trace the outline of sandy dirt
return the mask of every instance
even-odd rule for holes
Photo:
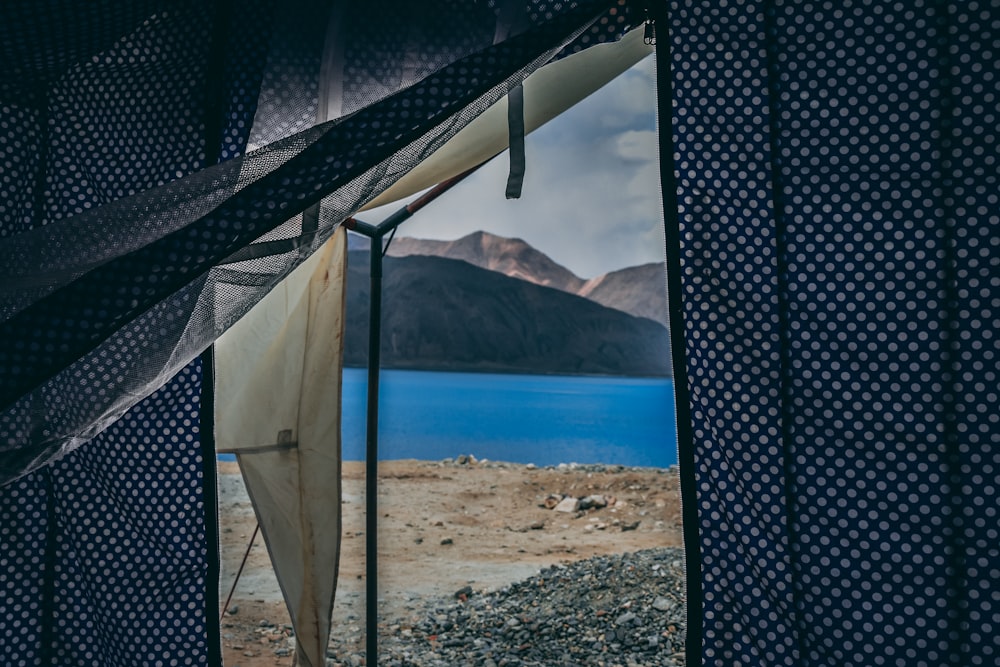
[[[681,546],[682,536],[677,473],[653,469],[593,472],[582,469],[535,469],[513,464],[459,464],[408,460],[381,462],[379,476],[379,624],[398,622],[428,597],[450,597],[465,585],[484,592],[527,578],[547,566],[601,555],[663,546]],[[289,621],[262,537],[258,535],[236,589],[222,628],[226,667],[292,666]],[[341,567],[333,620],[334,631],[358,654],[364,653],[364,550],[365,546],[364,471],[361,462],[344,463],[343,524]],[[222,462],[219,467],[221,540],[223,564],[220,598],[224,604],[257,523],[236,464]],[[545,507],[545,501],[552,493],[577,497],[601,494],[614,501],[607,506],[569,514]]]

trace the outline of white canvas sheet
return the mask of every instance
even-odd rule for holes
[[[296,661],[298,667],[323,667],[338,570],[340,538],[340,408],[342,365],[346,232],[341,228],[326,245],[217,342],[217,440],[219,449],[235,450],[295,630],[297,642]]]

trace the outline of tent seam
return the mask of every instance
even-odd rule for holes
[[[672,364],[682,520],[685,551],[686,605],[686,623],[685,662],[688,667],[700,667],[702,663],[703,637],[703,600],[695,447],[692,423],[690,390],[686,352],[682,275],[682,258],[680,222],[678,211],[676,171],[674,162],[672,78],[670,44],[670,19],[667,4],[654,4],[655,19],[662,32],[655,49],[659,162],[665,245],[667,268],[666,274],[669,320],[670,350]]]
[[[796,568],[792,558],[796,537],[795,469],[791,409],[793,387],[790,380],[791,364],[789,345],[789,297],[787,290],[789,279],[783,243],[787,240],[787,227],[785,223],[779,146],[781,135],[778,114],[780,101],[777,48],[776,4],[774,0],[765,0],[763,8],[765,47],[767,70],[768,114],[772,206],[774,225],[777,311],[779,336],[780,427],[784,472],[786,549],[785,558],[788,565],[787,578],[791,588],[789,594],[791,605],[787,611],[789,624],[793,634],[793,644],[798,654],[795,660],[804,660],[806,655],[804,636],[798,618],[800,590],[796,578]]]

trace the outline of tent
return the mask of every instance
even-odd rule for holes
[[[480,157],[448,155],[448,142],[544,64],[615,42],[647,20],[655,22],[662,175],[688,574],[689,665],[996,665],[998,649],[998,342],[1000,295],[997,132],[1000,5],[994,2],[577,1],[393,2],[106,0],[93,3],[7,3],[0,7],[0,263],[0,564],[0,653],[7,665],[219,664],[213,466],[217,438],[229,438],[232,406],[272,401],[266,382],[311,389],[271,408],[283,416],[232,444],[266,450],[239,456],[299,462],[258,487],[258,506],[283,497],[301,518],[326,501],[301,492],[315,461],[331,458],[302,444],[336,437],[337,374],[309,377],[316,365],[337,366],[339,223],[378,197],[419,190],[503,148],[470,138]],[[294,539],[273,538],[292,548],[299,584],[282,584],[293,615],[326,632],[318,605],[331,593],[330,570],[309,560],[337,547],[297,548]],[[209,346],[265,297],[257,326],[214,357]],[[223,358],[257,335],[260,366],[237,368]],[[299,631],[298,661],[307,665],[322,643]]]

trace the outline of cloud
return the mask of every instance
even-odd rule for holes
[[[615,136],[615,149],[619,157],[625,161],[638,162],[648,162],[656,159],[657,153],[657,136],[655,132],[650,130],[629,130]]]
[[[618,77],[603,88],[584,100],[544,127],[543,141],[559,142],[583,135],[594,137],[607,137],[627,129],[655,129],[655,77],[653,71],[653,59],[650,55]]]
[[[623,267],[663,260],[664,253],[655,126],[655,99],[651,59],[646,59],[591,97],[527,137],[526,143],[527,163],[522,199],[506,201],[504,194],[508,168],[507,153],[501,155],[402,225],[398,234],[422,238],[455,239],[480,229],[504,236],[522,238],[585,279]],[[375,211],[372,220],[381,219]]]

